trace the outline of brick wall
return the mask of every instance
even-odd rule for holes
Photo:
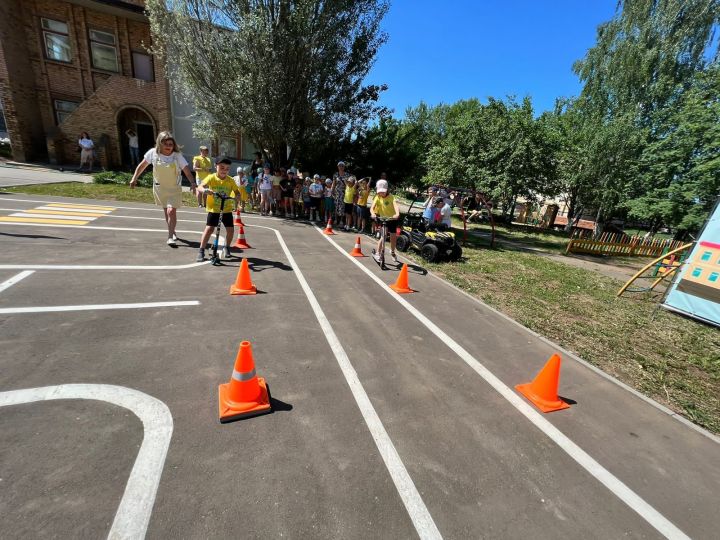
[[[43,0],[1,0],[0,5],[0,31],[5,49],[0,49],[0,96],[3,100],[14,152],[16,140],[18,151],[14,157],[21,160],[42,159],[38,154],[26,151],[34,142],[36,149],[50,151],[50,159],[62,163],[73,163],[78,160],[77,137],[81,131],[89,131],[97,145],[101,139],[108,144],[99,154],[104,166],[120,165],[121,147],[128,140],[118,132],[118,115],[123,108],[135,105],[148,114],[155,129],[167,129],[171,124],[169,89],[160,62],[154,61],[155,83],[140,81],[133,78],[132,51],[147,53],[146,47],[152,42],[148,23],[137,19],[140,15],[131,11],[126,16],[105,12],[106,6],[98,2],[96,10],[63,1]],[[59,62],[46,58],[40,23],[42,16],[67,23],[72,51],[72,62]],[[116,36],[119,71],[114,73],[96,69],[92,63],[89,39],[89,29],[105,31]],[[60,124],[56,125],[54,100],[77,101],[81,106]],[[128,4],[144,6],[144,0],[124,0]]]

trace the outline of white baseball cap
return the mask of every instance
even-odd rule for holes
[[[377,181],[376,186],[376,192],[379,193],[387,193],[388,191],[388,182],[385,180],[383,180],[382,179]]]

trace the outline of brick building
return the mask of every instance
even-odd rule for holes
[[[1,0],[0,5],[0,94],[14,159],[21,161],[48,161],[52,163],[77,163],[79,159],[77,140],[81,131],[88,131],[95,142],[99,164],[107,168],[129,163],[129,153],[125,131],[132,127],[139,134],[141,148],[150,148],[158,130],[172,128],[172,118],[169,87],[161,66],[145,49],[151,42],[150,28],[144,13],[144,0]]]

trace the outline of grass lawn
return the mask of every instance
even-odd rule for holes
[[[510,316],[527,327],[556,342],[624,382],[715,433],[720,433],[720,332],[716,329],[659,309],[657,303],[643,294],[625,298],[614,297],[621,283],[588,270],[567,265],[531,253],[469,246],[464,249],[465,262],[428,265],[431,271]],[[419,260],[415,252],[408,255]]]
[[[111,184],[97,184],[89,183],[70,182],[64,183],[31,185],[2,188],[5,192],[66,197],[72,197],[130,202],[155,203],[151,188],[138,187],[131,189],[127,186]],[[183,206],[197,206],[197,201],[192,194],[183,192]]]

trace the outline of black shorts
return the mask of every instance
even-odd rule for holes
[[[386,222],[386,224],[388,233],[392,234],[396,234],[397,233],[397,229],[399,225],[399,220],[390,220]],[[382,225],[382,223],[378,221],[378,226]]]
[[[320,204],[321,198],[317,197],[311,197],[309,207],[314,209],[315,208],[319,208],[320,206]]]
[[[207,213],[206,224],[208,226],[216,227],[220,220],[220,213]],[[226,212],[222,214],[222,222],[226,229],[233,228],[234,224],[232,212],[231,214]]]
[[[344,203],[344,210],[345,214],[353,214],[354,212],[354,203]]]
[[[282,191],[282,197],[284,198],[288,198],[292,199],[294,195],[294,192],[292,191]]]

